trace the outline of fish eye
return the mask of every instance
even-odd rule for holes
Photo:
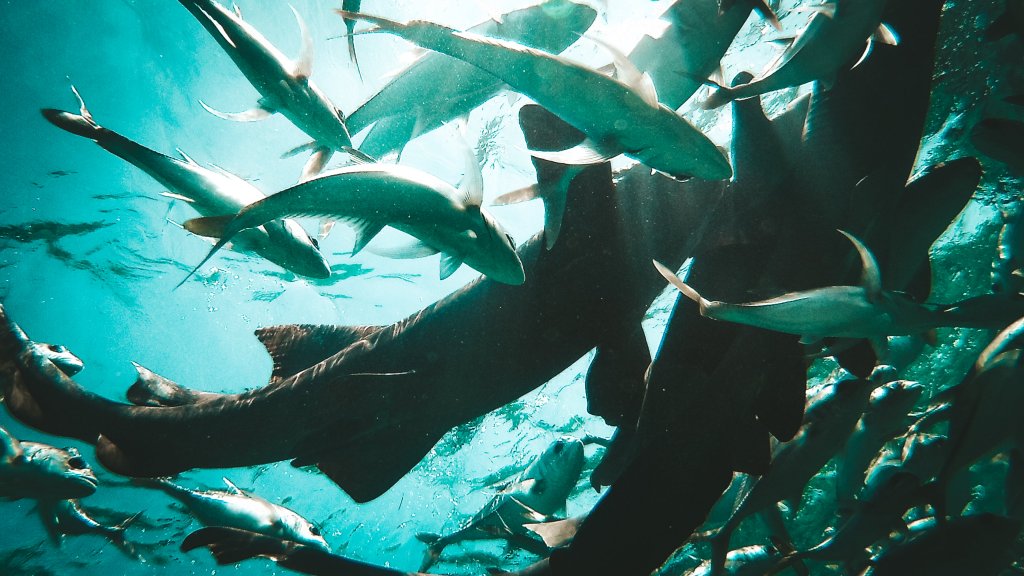
[[[53,352],[58,354],[62,354],[67,351],[66,347],[62,345],[54,345],[50,344],[52,345],[48,345],[49,350]]]
[[[315,536],[321,536],[321,532],[319,528],[314,525],[310,525],[309,528],[310,533]]]
[[[564,447],[564,442],[560,441],[555,444],[555,445],[553,449],[555,453],[556,454],[560,454]]]
[[[310,241],[316,249],[320,248],[318,240],[311,236],[308,236],[308,237]]]
[[[514,239],[511,235],[506,233],[505,236],[510,246],[514,247],[515,243]]]
[[[78,456],[73,456],[67,460],[67,465],[72,469],[80,470],[89,468],[87,464],[82,457]]]

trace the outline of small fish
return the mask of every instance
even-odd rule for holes
[[[204,526],[222,526],[239,528],[311,546],[328,553],[330,549],[317,527],[292,510],[272,503],[255,495],[244,492],[224,477],[228,491],[217,490],[197,491],[182,487],[166,479],[142,480],[137,481],[158,488],[183,504]]]
[[[25,498],[40,500],[55,500],[79,498],[93,494],[99,485],[95,475],[76,449],[72,448],[61,449],[50,445],[34,442],[18,441],[6,429],[0,428],[0,498],[14,500]]]
[[[201,102],[204,108],[216,116],[231,120],[247,122],[261,120],[279,112],[314,140],[310,143],[293,149],[293,153],[308,149],[313,153],[303,170],[300,181],[304,181],[320,172],[335,151],[347,152],[357,160],[369,162],[374,161],[354,148],[342,113],[310,78],[313,64],[313,42],[304,22],[294,7],[290,7],[296,19],[302,39],[302,51],[297,61],[287,58],[257,30],[241,17],[240,12],[230,10],[213,0],[179,0],[221,46],[262,97],[256,108],[240,113],[222,113]]]
[[[467,540],[504,538],[516,545],[530,545],[531,549],[543,551],[546,546],[532,535],[536,529],[532,530],[524,525],[552,520],[554,514],[565,507],[567,497],[578,481],[581,473],[584,459],[582,442],[576,438],[563,437],[554,442],[476,514],[455,532],[446,536],[435,534],[416,534],[417,538],[429,546],[419,571],[425,571],[437,561],[444,548],[451,544]]]
[[[531,152],[534,156],[566,164],[598,164],[622,153],[674,178],[683,179],[694,177],[722,181],[733,174],[728,160],[713,142],[683,118],[657,101],[648,77],[633,69],[619,76],[649,80],[636,85],[629,85],[560,56],[508,41],[455,30],[442,25],[424,21],[398,22],[366,14],[338,11],[342,17],[364,20],[378,26],[374,30],[397,35],[420,46],[459,58],[493,74],[586,134],[587,140],[572,149],[556,152]],[[623,55],[617,62],[629,63]]]
[[[186,222],[185,227],[194,233],[220,239],[190,276],[239,232],[278,218],[312,216],[346,219],[356,228],[356,242],[352,253],[357,254],[384,226],[389,225],[416,238],[419,242],[403,250],[402,257],[420,257],[442,252],[441,279],[447,278],[464,262],[496,281],[516,285],[524,283],[525,275],[512,238],[481,205],[483,193],[478,164],[467,159],[467,175],[462,193],[446,183],[424,172],[404,166],[379,164],[353,166],[334,170],[248,205],[235,215],[196,219]]]
[[[124,534],[127,527],[138,518],[141,512],[131,516],[113,526],[107,526],[93,519],[77,500],[73,499],[52,501],[40,501],[39,506],[39,513],[52,538],[58,543],[63,535],[75,535],[96,534],[107,538],[117,547],[128,556],[134,559],[139,558],[133,545],[126,541]]]
[[[167,188],[172,196],[187,201],[188,205],[203,215],[219,215],[238,211],[245,205],[263,198],[264,194],[248,182],[220,168],[206,169],[179,150],[182,159],[173,158],[145,147],[96,123],[77,90],[71,87],[80,105],[80,114],[53,109],[43,109],[42,114],[49,122],[68,132],[94,141],[99,146],[141,169]],[[282,267],[302,276],[324,278],[330,275],[329,268],[315,243],[297,223],[291,220],[276,220],[264,224],[261,228],[247,231],[238,237],[233,244],[235,249],[253,252]]]
[[[790,46],[771,63],[764,72],[748,83],[731,88],[718,87],[702,105],[706,109],[717,108],[733,100],[747,98],[784,88],[798,86],[814,81],[822,82],[827,89],[831,87],[840,71],[863,49],[863,54],[857,64],[868,57],[875,41],[894,45],[898,42],[896,34],[881,22],[886,0],[837,0],[831,9],[823,8],[818,11],[804,30],[796,37],[781,39],[791,42]]]

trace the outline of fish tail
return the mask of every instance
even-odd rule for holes
[[[80,103],[80,114],[75,114],[70,112],[49,108],[42,109],[41,113],[49,122],[62,129],[73,134],[91,139],[97,140],[107,131],[96,123],[76,88],[72,84],[71,89]]]
[[[403,23],[377,16],[370,15],[358,12],[343,10],[334,11],[346,20],[359,20],[367,22],[376,26],[376,30],[371,31],[393,32],[402,30],[408,27],[408,24]]]
[[[446,547],[447,543],[441,535],[432,533],[415,533],[416,539],[426,544],[427,548],[425,552],[423,561],[418,571],[424,572],[437,562],[440,557],[442,551]]]
[[[712,91],[708,98],[700,106],[706,110],[716,109],[729,103],[736,99],[736,94],[735,89],[717,85]]]

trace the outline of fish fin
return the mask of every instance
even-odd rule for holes
[[[892,27],[885,23],[881,23],[872,36],[875,41],[885,44],[895,46],[899,44],[899,36]]]
[[[420,572],[424,572],[436,563],[439,559],[441,554],[447,543],[444,540],[441,535],[433,533],[422,533],[415,533],[415,538],[421,542],[427,545],[419,570]]]
[[[874,256],[866,246],[861,241],[851,234],[839,229],[839,232],[849,239],[856,249],[860,256],[863,269],[861,279],[861,284],[867,292],[870,300],[876,301],[881,297],[882,289],[881,275],[878,264]]]
[[[653,261],[655,267],[661,275],[678,289],[682,294],[700,305],[701,314],[704,316],[710,302],[704,298],[695,290],[684,282],[673,272],[656,260]]]
[[[325,240],[333,229],[337,222],[336,220],[328,218],[324,218],[320,220],[318,232],[319,241]]]
[[[195,218],[185,221],[182,227],[186,230],[197,235],[210,238],[222,238],[226,231],[228,225],[235,216],[233,215],[223,215],[221,216],[212,216]]]
[[[440,251],[413,237],[409,242],[393,243],[385,246],[368,248],[367,251],[376,255],[396,259],[416,259],[431,256],[438,253]]]
[[[11,463],[23,458],[24,454],[20,441],[15,438],[5,429],[0,426],[0,461],[7,463]]]
[[[384,228],[384,223],[367,220],[351,219],[341,219],[351,226],[355,233],[355,240],[351,254],[356,255]]]
[[[233,482],[226,477],[222,477],[222,480],[227,487],[230,492],[237,495],[244,496],[250,496],[246,492],[237,487]]]
[[[772,43],[784,48],[788,48],[794,44],[797,37],[797,35],[788,34],[790,35],[782,35],[773,37],[767,41]]]
[[[175,148],[176,151],[183,160],[187,163],[191,165],[198,166],[199,164],[192,158],[182,150],[179,148]]]
[[[442,253],[440,263],[440,279],[443,280],[451,276],[463,263],[461,259],[453,255]]]
[[[540,198],[538,184],[533,184],[500,195],[492,200],[491,206],[502,206],[515,204]]]
[[[483,178],[479,160],[473,150],[464,137],[465,123],[460,121],[458,125],[460,145],[463,150],[464,160],[464,167],[463,176],[459,188],[462,194],[463,201],[466,206],[482,207],[483,199]]]
[[[331,148],[325,146],[321,146],[316,148],[305,164],[302,171],[298,182],[303,183],[315,178],[322,170],[331,157],[333,153]]]
[[[373,24],[376,28],[365,32],[367,33],[384,32],[397,30],[401,30],[408,27],[408,24],[403,23],[385,18],[362,13],[343,10],[336,10],[334,11],[344,19],[359,20]]]
[[[541,523],[530,523],[524,524],[525,528],[538,535],[549,548],[557,548],[565,545],[574,538],[582,521],[580,518],[568,518]]]
[[[186,196],[179,194],[167,191],[161,193],[158,195],[172,199],[183,201],[187,203],[194,203],[195,200]]]
[[[610,154],[597,150],[593,141],[587,139],[579,144],[571,148],[559,151],[547,151],[529,150],[529,154],[534,157],[556,163],[570,165],[588,165],[599,164],[617,156],[618,153]]]
[[[545,181],[538,185],[541,189],[541,195],[545,210],[544,219],[544,236],[546,248],[550,250],[554,245],[558,237],[566,208],[568,189],[573,179],[581,171],[579,166],[570,166],[562,174],[557,181],[551,182]]]
[[[609,41],[595,34],[587,33],[585,37],[604,48],[612,55],[616,78],[630,87],[648,104],[654,107],[658,106],[657,96],[653,81],[647,73],[640,70],[628,57],[623,51]]]
[[[303,19],[295,8],[290,3],[289,6],[295,17],[300,33],[302,48],[298,59],[294,64],[294,68],[293,73],[298,77],[307,79],[311,76],[312,72],[314,57],[314,45],[313,40]]]
[[[267,326],[256,330],[254,334],[263,345],[273,361],[272,379],[280,379],[287,378],[320,362],[382,328],[377,326],[291,325]]]
[[[231,236],[222,225],[219,230],[221,236],[202,260],[193,268],[189,272],[174,288],[175,290],[184,284],[190,278],[222,248],[228,244]],[[227,218],[222,216],[222,217],[199,218],[191,220],[185,222],[184,227],[188,230],[197,233],[189,229],[189,223],[195,225],[197,221],[210,220],[210,218]],[[116,444],[109,442],[110,447],[117,449]],[[205,223],[211,227],[216,226],[211,222]],[[231,219],[235,218],[232,215]]]
[[[98,127],[98,125],[95,121],[91,113],[88,109],[81,95],[75,86],[71,85],[71,90],[79,103],[80,110],[79,113],[84,119],[94,126]]]
[[[139,406],[152,406],[169,407],[189,404],[195,401],[195,393],[188,389],[152,371],[137,363],[132,362],[137,374],[136,380],[126,392],[126,398],[133,404]]]
[[[283,159],[294,156],[306,151],[314,151],[321,145],[314,140],[294,147],[281,154],[280,158]]]
[[[736,99],[736,93],[735,88],[731,88],[716,84],[708,79],[702,82],[713,86],[712,93],[699,105],[705,110],[710,110],[718,108],[731,102]]]
[[[228,113],[219,111],[211,107],[201,100],[200,103],[205,110],[213,115],[223,119],[241,122],[249,122],[262,120],[267,118],[273,114],[275,110],[260,105],[247,111],[236,113]]]
[[[859,59],[856,62],[850,69],[854,69],[867,60],[873,50],[874,44],[875,43],[873,38],[870,38],[866,43],[865,48]]]
[[[378,159],[353,147],[344,147],[343,149],[356,164],[368,164],[377,163]]]

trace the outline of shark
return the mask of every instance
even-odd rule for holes
[[[346,152],[359,161],[372,163],[375,159],[363,154],[353,147],[344,115],[311,79],[313,63],[313,41],[302,18],[294,7],[290,7],[296,19],[302,39],[302,50],[298,59],[293,61],[285,56],[257,30],[242,18],[240,9],[230,10],[214,0],[178,0],[213,37],[237,66],[261,96],[255,108],[241,113],[226,113],[215,110],[201,101],[204,108],[216,116],[231,120],[247,122],[265,119],[275,113],[279,113],[312,138],[311,142],[289,152],[294,153],[309,149],[313,153],[303,169],[300,181],[307,179],[321,171],[335,151]]]
[[[349,115],[347,125],[353,134],[369,129],[359,148],[371,156],[382,157],[402,150],[407,142],[456,118],[463,117],[506,88],[501,79],[469,63],[438,52],[426,52],[399,72],[378,91]],[[502,15],[500,23],[492,18],[468,29],[475,34],[508,40],[548,52],[559,53],[578,39],[594,22],[598,13],[586,4],[569,0],[547,0]],[[356,18],[346,18],[346,26],[355,24]],[[342,7],[349,12],[348,2]]]
[[[637,83],[630,85],[563,57],[508,41],[455,30],[439,24],[423,21],[403,23],[365,14],[339,11],[340,16],[363,20],[375,25],[377,30],[399,36],[420,46],[462,59],[500,78],[515,90],[535,101],[587,135],[587,140],[572,149],[558,152],[532,152],[534,156],[568,164],[592,164],[604,162],[622,153],[658,171],[679,179],[697,178],[716,180],[729,178],[732,173],[728,160],[711,140],[674,111],[660,104],[643,75],[630,68],[623,76],[635,79]],[[621,64],[629,61],[623,57],[616,60]]]
[[[98,482],[94,473],[75,448],[62,449],[43,443],[22,441],[13,437],[7,430],[0,428],[0,498],[14,500],[25,498],[44,500],[72,499],[91,495],[97,490]]]
[[[79,114],[55,109],[43,109],[42,114],[52,124],[70,133],[92,140],[99,146],[144,171],[167,189],[165,195],[183,201],[202,215],[211,216],[236,212],[246,205],[263,198],[264,194],[249,182],[219,167],[205,168],[181,151],[181,159],[171,157],[148,148],[118,133],[101,126],[96,122],[76,89],[71,87],[80,104]],[[330,276],[330,268],[313,240],[296,221],[285,219],[275,219],[239,235],[233,242],[233,249],[256,254],[283,268],[302,276],[313,278],[326,278]]]

